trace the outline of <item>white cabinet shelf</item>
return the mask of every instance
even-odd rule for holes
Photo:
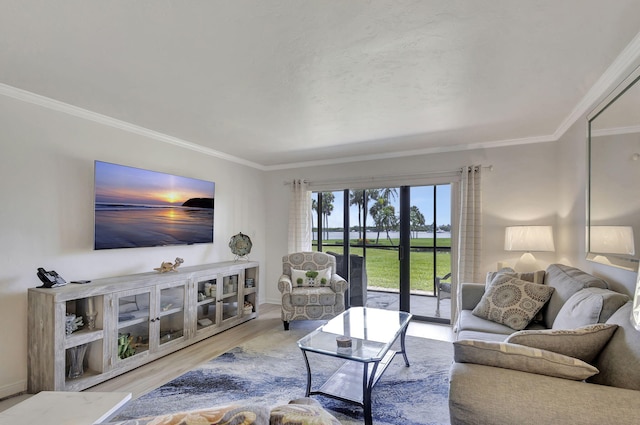
[[[258,313],[258,262],[228,262],[180,268],[178,272],[160,274],[153,272],[95,280],[85,285],[70,284],[57,288],[30,288],[28,292],[28,393],[35,393],[46,390],[79,391],[95,385],[163,356],[256,317]],[[84,319],[79,328],[68,334],[65,325],[68,314],[73,314]],[[88,326],[88,314],[97,313],[92,330]],[[247,278],[253,285],[246,287]],[[252,305],[250,314],[245,306]]]

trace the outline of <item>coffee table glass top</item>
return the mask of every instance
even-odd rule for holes
[[[398,337],[407,327],[412,317],[410,313],[362,307],[352,307],[298,341],[298,347],[303,350],[364,362],[380,361]],[[351,338],[351,348],[339,348],[336,339],[345,336]]]

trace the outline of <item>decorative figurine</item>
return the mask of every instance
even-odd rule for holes
[[[175,262],[176,263],[166,262],[162,262],[160,267],[159,268],[155,268],[153,269],[161,273],[176,271],[181,264],[185,262],[182,258],[176,257]]]

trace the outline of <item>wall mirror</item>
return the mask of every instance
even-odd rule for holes
[[[588,117],[589,178],[587,202],[587,259],[593,261],[630,270],[637,271],[640,254],[640,84],[640,68],[638,68],[605,99]]]

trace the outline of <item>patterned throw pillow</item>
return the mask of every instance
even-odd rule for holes
[[[340,425],[339,421],[322,407],[317,401],[306,398],[291,401],[288,405],[279,406],[272,409],[269,425]]]
[[[227,425],[232,424],[255,425],[269,425],[270,408],[262,406],[245,406],[234,405],[230,406],[222,406],[185,412],[181,412],[137,419],[132,419],[121,422],[109,423],[109,425]]]
[[[330,275],[331,268],[327,268],[325,269],[321,269],[316,271],[318,275],[310,276],[315,273],[310,273],[310,271],[304,270],[291,269],[292,271],[292,285],[295,287],[299,286],[308,287],[315,287],[330,286],[331,274]]]
[[[572,357],[591,363],[597,356],[610,339],[618,326],[614,324],[598,324],[581,327],[571,330],[526,330],[513,333],[504,341],[508,343],[518,344],[550,351]]]
[[[477,305],[472,312],[476,316],[498,323],[503,324],[515,330],[522,330],[527,326],[552,295],[554,288],[545,285],[527,282],[506,274],[496,277]]]
[[[598,369],[581,360],[549,351],[516,344],[501,342],[473,340],[460,340],[454,342],[454,361],[460,363],[470,363],[498,367],[532,373],[575,380],[583,380],[598,373]]]

